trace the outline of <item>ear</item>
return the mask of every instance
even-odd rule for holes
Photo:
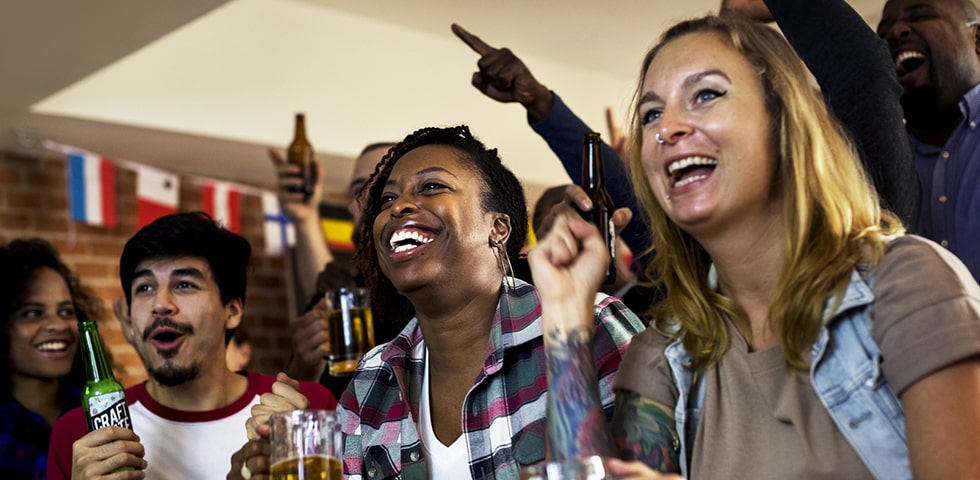
[[[511,224],[509,215],[501,213],[496,213],[492,223],[490,238],[491,244],[496,243],[505,244],[507,241],[511,232]]]
[[[226,317],[225,320],[225,330],[238,327],[240,325],[243,315],[243,304],[241,298],[233,298],[224,308]]]
[[[973,32],[975,53],[980,57],[980,21],[972,21],[969,25]]]

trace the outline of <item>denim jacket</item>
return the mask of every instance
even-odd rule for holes
[[[872,308],[874,299],[869,278],[863,278],[856,269],[852,273],[842,301],[821,330],[812,350],[810,380],[822,403],[842,433],[874,476],[879,479],[911,479],[911,474],[903,409],[897,396],[884,378],[880,366],[880,351],[871,334]],[[678,393],[674,414],[679,440],[679,456],[682,475],[689,475],[690,459],[705,393],[705,384],[687,368],[693,357],[686,352],[679,338],[667,346],[665,353]],[[832,298],[827,304],[829,308],[835,303]]]

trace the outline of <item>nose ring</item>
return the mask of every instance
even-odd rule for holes
[[[655,136],[655,139],[658,144],[664,144],[665,142],[660,133],[661,132],[657,132]]]

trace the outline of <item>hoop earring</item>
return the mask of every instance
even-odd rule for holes
[[[514,281],[515,276],[506,247],[498,238],[491,241],[492,246],[495,250],[495,255],[497,259],[498,267],[504,279],[504,288],[511,290],[516,288],[516,284]]]

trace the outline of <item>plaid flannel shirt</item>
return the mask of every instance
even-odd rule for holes
[[[545,457],[545,424],[547,393],[545,350],[542,337],[540,300],[533,286],[516,279],[516,288],[503,290],[490,333],[489,352],[482,371],[465,399],[462,426],[469,456],[470,471],[473,478],[517,479],[520,466],[539,462]],[[423,382],[425,344],[416,319],[412,319],[395,340],[372,350],[362,361],[338,407],[345,436],[344,470],[347,478],[390,478],[425,479],[428,475],[427,459],[417,427],[421,390]],[[611,418],[614,399],[613,382],[631,337],[643,329],[643,323],[617,299],[600,294],[596,300],[594,356],[598,369],[600,394],[607,417]]]

